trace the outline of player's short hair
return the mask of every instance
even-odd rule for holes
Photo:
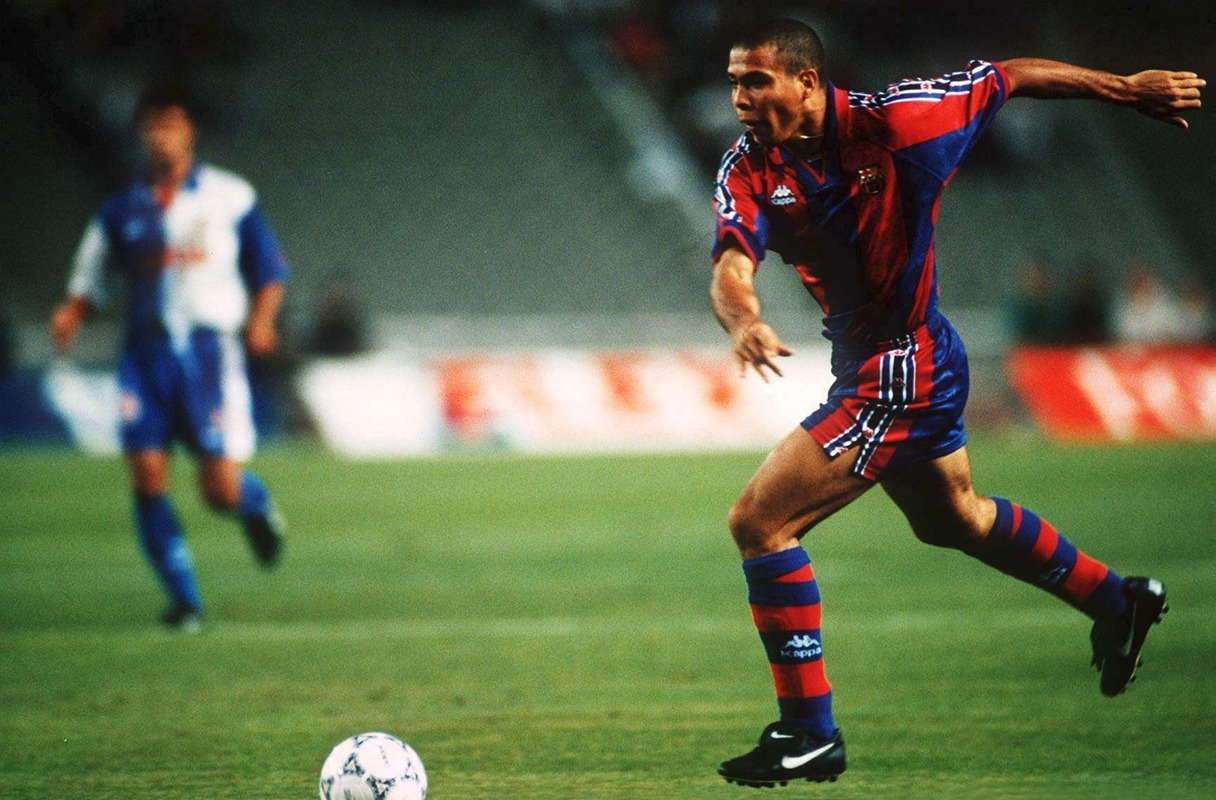
[[[732,47],[754,49],[770,45],[775,46],[777,57],[786,71],[792,75],[807,69],[816,69],[822,74],[825,57],[822,42],[813,28],[798,20],[787,18],[774,18],[757,21],[742,29],[732,40]]]
[[[198,123],[195,103],[189,92],[182,85],[171,83],[151,84],[143,90],[136,104],[133,115],[134,121],[137,126],[144,121],[149,113],[175,107],[183,110],[192,122]]]

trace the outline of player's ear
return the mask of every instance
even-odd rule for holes
[[[813,94],[819,87],[821,83],[821,77],[818,70],[813,68],[808,68],[800,71],[797,76],[799,83],[803,86],[804,97],[808,97]]]

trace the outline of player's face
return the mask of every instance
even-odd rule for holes
[[[732,103],[739,120],[760,143],[767,145],[783,143],[797,135],[804,122],[804,101],[807,96],[807,75],[789,75],[778,58],[775,46],[766,45],[755,49],[736,47],[730,51],[728,74],[732,89]]]
[[[170,106],[163,108],[154,108],[145,112],[139,126],[141,139],[149,160],[154,168],[171,167],[187,163],[192,159],[196,135],[195,126],[185,109],[177,106]]]

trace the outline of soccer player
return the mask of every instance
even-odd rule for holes
[[[845,769],[845,744],[833,717],[831,688],[824,670],[820,594],[802,537],[814,526],[879,483],[903,513],[920,541],[957,550],[1052,593],[1093,619],[1091,643],[1104,695],[1122,693],[1135,674],[1147,631],[1166,608],[1166,589],[1155,579],[1121,576],[1080,551],[1037,514],[1006,499],[979,496],[973,488],[961,414],[968,392],[968,365],[959,336],[938,309],[933,237],[941,191],[1003,104],[1011,97],[1088,98],[1123,105],[1185,129],[1183,112],[1200,107],[1201,80],[1194,73],[1153,70],[1123,77],[1047,60],[1021,58],[997,64],[979,61],[934,80],[903,80],[874,95],[835,88],[824,74],[822,44],[814,31],[798,21],[766,21],[734,39],[728,67],[734,109],[746,131],[722,159],[714,196],[717,224],[711,293],[715,314],[731,338],[741,374],[781,375],[778,359],[792,352],[763,320],[752,277],[768,250],[792,264],[823,310],[824,335],[832,342],[833,385],[826,401],[770,452],[729,512],[729,528],[742,556],[752,614],[770,663],[781,717],[761,734],[758,748],[720,765],[718,774],[735,783],[765,787],[795,779],[832,780]]]
[[[288,267],[251,186],[238,176],[195,160],[196,121],[188,98],[178,87],[160,86],[147,89],[137,104],[135,119],[148,161],[149,175],[109,198],[87,227],[77,252],[66,299],[53,313],[50,330],[57,350],[69,352],[85,319],[104,302],[106,272],[120,273],[126,286],[125,336],[118,367],[121,437],[132,481],[135,521],[143,551],[170,598],[162,622],[183,632],[197,632],[201,623],[201,598],[189,551],[168,495],[170,446],[175,439],[184,443],[196,459],[201,493],[211,508],[238,517],[258,562],[268,567],[276,563],[281,547],[282,523],[261,480],[242,465],[253,455],[255,442],[250,393],[240,332],[244,330],[244,345],[254,357],[268,355],[277,348],[276,319],[284,296]]]

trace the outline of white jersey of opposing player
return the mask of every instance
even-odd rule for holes
[[[159,197],[150,184],[138,182],[110,198],[88,226],[77,251],[68,293],[100,306],[107,300],[106,274],[115,271],[126,277],[128,338],[166,333],[175,344],[183,342],[193,329],[210,328],[222,334],[234,334],[244,323],[249,310],[250,293],[269,283],[286,281],[289,269],[260,209],[254,189],[247,181],[225,170],[203,164],[197,165],[171,198]]]

